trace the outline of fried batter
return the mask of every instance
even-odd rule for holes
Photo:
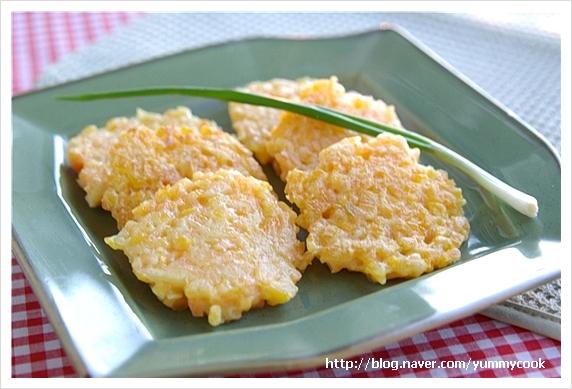
[[[296,215],[284,202],[279,202],[269,183],[228,170],[220,170],[214,173],[196,173],[191,180],[185,178],[172,185],[159,190],[151,199],[139,205],[133,212],[134,216],[118,234],[105,240],[111,247],[125,252],[137,277],[150,285],[153,291],[164,304],[174,309],[190,309],[194,316],[208,316],[208,322],[213,326],[242,317],[242,313],[265,304],[276,305],[289,301],[297,292],[296,282],[302,277],[298,269],[303,270],[307,264],[303,257],[303,244],[296,239],[297,228],[294,223]]]
[[[86,192],[86,200],[91,207],[96,207],[100,205],[102,197],[105,191],[109,175],[108,162],[109,150],[117,141],[120,134],[128,129],[140,126],[145,126],[152,129],[163,127],[184,126],[192,128],[196,128],[208,123],[214,125],[214,122],[193,116],[190,110],[185,107],[167,110],[163,115],[138,109],[135,117],[119,117],[109,120],[105,127],[98,129],[95,125],[88,126],[78,135],[70,139],[68,146],[68,160],[73,169],[79,173],[78,183]]]
[[[469,224],[461,209],[465,203],[461,191],[444,171],[418,164],[419,150],[409,148],[404,138],[387,133],[367,140],[357,137],[347,138],[325,149],[320,153],[318,164],[313,170],[305,171],[294,169],[288,174],[285,191],[288,199],[297,205],[301,213],[296,222],[309,232],[306,243],[309,257],[316,257],[334,272],[346,269],[365,273],[371,280],[384,284],[388,279],[417,277],[424,273],[446,266],[459,259],[461,243],[468,238]]]
[[[120,228],[132,217],[132,210],[143,201],[149,199],[159,188],[175,183],[184,177],[191,178],[195,172],[215,171],[222,168],[235,169],[241,173],[262,179],[266,179],[260,166],[253,157],[251,152],[247,149],[233,136],[209,124],[203,124],[200,128],[178,127],[161,127],[155,130],[144,127],[137,127],[123,132],[109,151],[107,183],[102,199],[102,207],[112,213]]]
[[[284,112],[270,134],[270,138],[266,143],[266,150],[273,159],[273,166],[284,181],[287,173],[294,168],[308,170],[316,167],[319,152],[329,146],[346,137],[359,135],[358,133],[299,115],[288,112]],[[365,96],[355,92],[346,92],[343,86],[339,84],[336,76],[329,79],[317,80],[304,84],[299,93],[299,101],[306,104],[317,105],[335,109],[346,113],[395,126],[401,126],[393,106],[389,106],[380,100],[376,100],[369,96]],[[367,135],[360,135],[363,139],[368,139]]]
[[[229,103],[229,115],[231,119],[233,127],[238,135],[239,140],[245,144],[255,155],[258,160],[264,164],[270,162],[270,157],[266,151],[265,145],[269,138],[270,131],[279,121],[282,111],[275,109],[259,106],[235,103]],[[257,81],[249,84],[240,90],[266,96],[291,100],[297,100],[299,89],[311,79],[301,79],[296,81],[281,79],[273,79],[268,81],[262,82]]]

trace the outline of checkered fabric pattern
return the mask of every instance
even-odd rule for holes
[[[64,56],[71,55],[80,48],[95,42],[142,15],[122,12],[124,13],[14,13],[12,19],[12,51],[13,55],[12,62],[13,69],[12,86],[13,93],[17,94],[33,89],[42,73],[48,65],[56,62]]]
[[[239,375],[238,377],[472,377],[560,377],[561,355],[560,343],[519,328],[478,315],[474,315],[439,328],[352,358],[356,365],[361,362],[364,367],[350,369],[321,367],[312,369],[253,375]],[[70,55],[80,47],[94,42],[100,38],[112,33],[120,34],[121,26],[142,15],[122,13],[75,14],[65,13],[20,13],[13,16],[13,93],[17,94],[33,88],[41,73],[46,66],[57,61],[63,56]],[[77,377],[76,372],[67,357],[54,331],[16,260],[12,258],[12,377]],[[544,368],[489,368],[475,369],[470,365],[466,368],[418,368],[412,369],[372,368],[371,364],[365,369],[366,362],[381,359],[387,361],[437,361],[437,366],[443,361],[535,361],[540,358],[544,363]]]
[[[58,338],[15,259],[12,259],[12,376],[17,377],[75,377],[75,371],[67,358]]]
[[[493,320],[481,315],[475,315],[465,319],[456,321],[444,327],[423,333],[397,343],[351,358],[355,365],[362,364],[362,369],[329,369],[324,367],[305,371],[291,371],[286,374],[292,377],[366,377],[453,378],[470,377],[474,378],[487,377],[560,377],[560,343],[534,334],[528,331]],[[382,368],[364,368],[369,361],[370,365],[373,360],[390,362],[415,361],[437,361],[436,365],[447,362],[454,363],[465,363],[466,368],[406,368],[392,369],[389,364]],[[491,368],[481,368],[479,361],[535,361],[540,359],[545,361],[544,369],[527,370],[523,369]],[[255,377],[283,377],[284,373],[251,375]],[[476,362],[478,368],[471,362]]]
[[[560,377],[561,355],[560,342],[540,336],[526,330],[490,319],[479,314],[449,324],[441,328],[416,335],[412,338],[377,349],[350,359],[356,364],[363,360],[363,368],[343,369],[320,367],[312,369],[250,375],[246,374],[237,375],[233,377],[448,377]],[[76,377],[75,371],[64,351],[53,329],[15,259],[12,262],[12,377]],[[379,361],[381,357],[384,361],[437,361],[437,365],[444,361],[535,361],[540,359],[544,361],[544,369],[474,369],[470,363],[466,369],[454,368],[443,369],[437,368],[401,369],[395,370],[390,367],[378,369],[364,368],[367,359]]]

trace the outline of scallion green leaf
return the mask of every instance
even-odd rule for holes
[[[291,112],[368,135],[375,136],[383,132],[387,132],[404,137],[410,145],[428,152],[443,161],[457,168],[493,194],[521,213],[530,217],[536,217],[538,212],[537,199],[507,184],[452,150],[426,137],[408,130],[391,126],[350,115],[328,108],[297,103],[231,89],[226,89],[195,87],[161,87],[77,95],[58,97],[62,100],[75,101],[90,101],[94,100],[166,95],[182,95],[269,107]]]

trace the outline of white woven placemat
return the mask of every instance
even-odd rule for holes
[[[47,68],[39,82],[39,86],[52,85],[187,49],[225,41],[255,36],[325,36],[347,34],[377,28],[383,23],[391,23],[401,26],[544,135],[560,151],[560,37],[539,28],[541,22],[550,24],[551,15],[539,15],[537,19],[524,15],[512,15],[511,22],[493,23],[467,15],[403,13],[307,13],[301,14],[283,13],[279,14],[247,13],[237,14],[187,13],[183,14],[149,14],[122,28],[119,33],[108,36]],[[497,319],[521,326],[550,337],[560,339],[560,280],[511,298],[506,302],[487,309],[483,313]]]

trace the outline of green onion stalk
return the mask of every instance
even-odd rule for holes
[[[485,189],[519,212],[529,217],[536,217],[538,213],[538,206],[536,198],[512,187],[454,151],[424,136],[406,129],[391,126],[350,115],[328,108],[302,104],[231,89],[208,88],[200,87],[160,87],[96,93],[59,97],[63,100],[74,101],[88,101],[106,99],[115,99],[133,97],[168,95],[180,95],[205,98],[245,104],[263,106],[291,112],[364,134],[374,136],[387,132],[404,137],[410,146],[416,147],[431,154],[446,163],[457,168]]]

